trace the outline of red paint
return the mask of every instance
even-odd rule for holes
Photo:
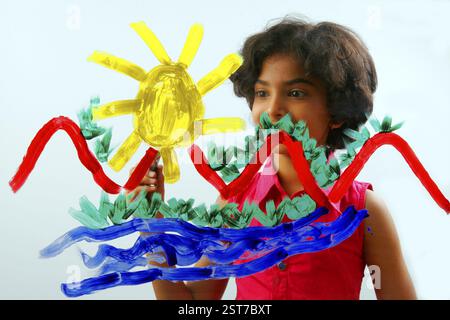
[[[122,187],[107,177],[103,170],[101,165],[93,154],[89,149],[85,139],[78,125],[70,119],[63,116],[52,119],[41,128],[33,139],[22,162],[13,178],[9,182],[13,192],[17,192],[22,186],[34,168],[37,161],[44,148],[53,135],[59,130],[64,130],[69,136],[77,151],[81,163],[91,172],[96,183],[107,193],[114,194],[121,192]],[[137,187],[149,168],[158,151],[150,147],[123,188],[131,191]]]
[[[355,157],[355,158],[347,169],[342,174],[333,187],[329,195],[330,201],[335,202],[339,201],[362,169],[373,153],[380,147],[384,145],[391,145],[399,151],[413,172],[435,201],[447,214],[450,213],[450,201],[444,196],[421,163],[412,149],[404,139],[394,133],[378,133],[367,141]]]
[[[342,198],[365,164],[376,149],[383,145],[391,145],[399,151],[421,183],[427,190],[435,201],[447,214],[450,213],[450,203],[445,197],[431,178],[407,142],[395,133],[379,133],[367,140],[352,162],[335,183],[328,196],[323,191],[317,184],[314,177],[309,169],[309,165],[304,155],[302,145],[299,141],[295,141],[284,131],[267,136],[266,141],[238,178],[226,185],[217,173],[211,169],[200,148],[194,144],[190,147],[189,152],[192,160],[197,171],[209,182],[216,188],[225,200],[242,192],[259,169],[265,160],[271,153],[272,148],[280,144],[284,144],[287,148],[298,177],[306,192],[311,196],[318,206],[336,207],[332,204],[337,202]],[[202,163],[195,163],[194,159],[200,156]]]
[[[335,183],[328,196],[324,192],[318,185],[309,169],[309,165],[304,155],[302,144],[298,141],[293,140],[286,132],[281,131],[267,137],[265,142],[239,176],[227,186],[218,173],[209,166],[208,162],[201,149],[195,143],[188,149],[191,159],[200,175],[216,188],[225,200],[243,191],[266,159],[272,153],[272,148],[281,143],[286,146],[293,163],[296,173],[306,192],[313,198],[317,205],[336,208],[333,204],[341,199],[373,153],[382,145],[391,145],[399,151],[417,177],[438,205],[448,213],[450,213],[450,203],[445,197],[431,178],[407,142],[395,133],[379,133],[367,140],[350,165]],[[93,175],[94,180],[105,191],[112,194],[118,194],[122,188],[108,177],[104,172],[101,165],[89,149],[78,125],[67,117],[61,116],[52,119],[40,129],[32,141],[23,160],[16,173],[9,183],[13,192],[17,192],[25,182],[35,165],[45,146],[56,131],[63,130],[68,134],[77,150],[78,156],[81,162]],[[125,190],[132,190],[136,188],[152,164],[157,152],[154,148],[149,148],[124,186]]]
[[[267,136],[265,142],[242,172],[240,176],[227,185],[223,181],[219,175],[210,167],[200,148],[194,144],[189,149],[189,153],[196,169],[200,175],[213,185],[225,200],[239,193],[243,192],[268,156],[271,154],[273,148],[280,144],[284,144],[287,148],[300,181],[304,187],[306,193],[311,196],[318,206],[334,207],[330,202],[327,196],[318,185],[314,177],[310,171],[308,162],[304,156],[303,148],[300,142],[292,140],[290,135],[283,131]],[[198,164],[197,158],[201,158],[203,160]]]

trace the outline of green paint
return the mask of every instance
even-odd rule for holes
[[[167,203],[163,201],[160,194],[155,191],[149,200],[144,190],[131,202],[131,195],[120,194],[112,204],[106,194],[102,192],[98,210],[84,195],[80,200],[80,210],[70,209],[69,213],[82,224],[89,228],[96,229],[104,228],[112,224],[117,225],[124,223],[133,215],[138,218],[154,218],[159,211],[165,218],[177,218],[201,226],[208,226],[217,228],[224,227],[239,229],[246,228],[254,217],[265,226],[274,226],[280,224],[285,215],[294,220],[307,216],[316,209],[316,204],[308,195],[292,198],[286,197],[276,208],[273,201],[266,202],[266,210],[267,214],[262,211],[256,203],[245,202],[240,212],[236,203],[228,203],[221,208],[216,204],[212,204],[208,210],[204,203],[194,207],[194,199],[187,200],[171,198]]]

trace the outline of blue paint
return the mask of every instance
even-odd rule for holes
[[[197,240],[213,240],[236,241],[246,239],[256,239],[264,237],[272,238],[309,224],[329,212],[325,207],[320,207],[309,215],[293,222],[285,223],[275,227],[248,227],[244,229],[231,229],[221,228],[199,227],[184,221],[172,218],[156,219],[134,219],[128,222],[103,229],[92,229],[85,227],[79,227],[72,230],[60,237],[40,252],[41,257],[52,257],[61,253],[67,248],[76,243],[84,240],[88,242],[97,242],[113,240],[136,232],[158,232],[162,233],[167,232],[175,232],[185,237]]]
[[[136,219],[119,226],[113,226],[98,231],[82,227],[72,230],[41,251],[42,257],[52,257],[60,253],[73,244],[83,240],[90,242],[112,240],[136,232],[177,232],[178,234],[161,233],[145,237],[139,237],[130,249],[121,249],[101,243],[95,256],[91,257],[82,252],[83,261],[88,268],[100,267],[99,276],[83,280],[79,283],[62,284],[61,289],[70,298],[121,285],[136,285],[159,279],[175,281],[194,281],[215,278],[244,277],[266,269],[292,255],[323,250],[335,246],[350,237],[367,215],[367,210],[356,211],[353,206],[349,206],[339,218],[332,222],[312,222],[327,213],[327,209],[319,208],[308,216],[299,220],[274,227],[250,227],[241,230],[198,227],[180,220],[172,219]],[[185,266],[195,264],[204,254],[216,265],[202,268],[152,268],[148,270],[129,272],[132,268],[146,265],[144,254],[149,253],[165,253],[169,265]],[[235,265],[230,263],[240,260],[245,252],[245,259],[253,258],[254,260]],[[224,245],[222,241],[231,241],[230,246]]]

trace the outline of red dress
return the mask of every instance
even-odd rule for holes
[[[236,300],[265,300],[272,299],[276,300],[327,299],[359,299],[361,286],[365,265],[363,254],[364,220],[352,236],[337,246],[314,253],[306,253],[288,257],[280,263],[268,269],[246,277],[236,278],[237,293]],[[272,199],[277,206],[287,194],[280,184],[276,173],[272,166],[271,156],[267,158],[266,163],[252,180],[245,192],[227,200],[236,203],[241,210],[245,200],[258,203],[260,208],[265,212],[265,202]],[[357,210],[363,209],[365,205],[365,195],[367,188],[372,189],[371,183],[354,181],[345,196],[336,205],[342,212],[350,205],[354,205]],[[339,214],[336,210],[332,210],[327,214],[315,221],[327,222],[335,220]],[[249,226],[261,226],[258,220],[254,219]],[[301,195],[303,191],[292,194],[291,198]],[[289,220],[286,215],[282,222],[288,222]],[[249,260],[241,260],[240,263]]]

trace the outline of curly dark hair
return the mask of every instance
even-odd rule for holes
[[[377,86],[377,76],[373,60],[366,46],[357,34],[347,27],[331,22],[310,23],[300,18],[287,16],[277,23],[271,26],[267,26],[265,30],[246,39],[240,53],[243,57],[243,65],[229,78],[233,82],[235,94],[240,97],[245,97],[251,110],[254,99],[254,85],[261,71],[263,63],[267,58],[275,54],[293,54],[303,65],[307,76],[312,76],[321,80],[325,87],[327,94],[327,107],[333,124],[343,123],[341,127],[331,130],[328,135],[326,143],[328,148],[332,150],[345,148],[343,130],[347,128],[358,130],[367,120],[373,109],[373,95]]]

